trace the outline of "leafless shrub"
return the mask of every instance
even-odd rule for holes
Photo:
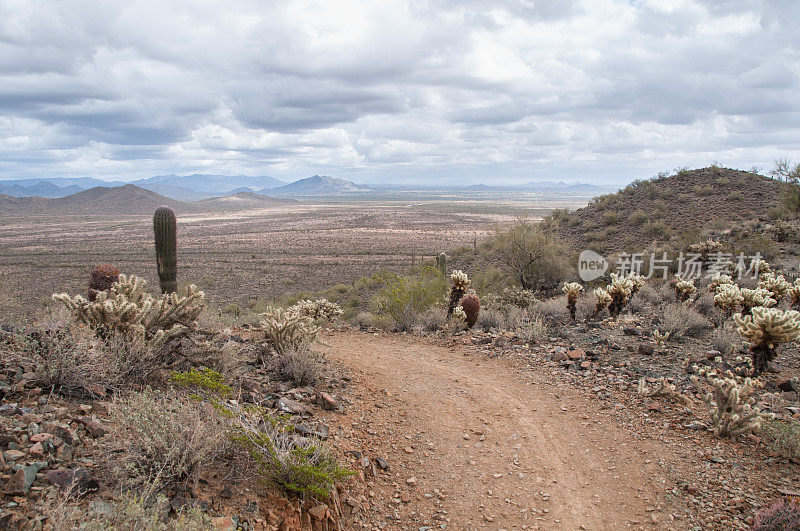
[[[546,319],[536,312],[532,312],[524,311],[519,317],[513,328],[516,335],[524,341],[531,344],[541,342],[549,337],[549,327]]]
[[[306,350],[298,351],[287,350],[278,354],[274,363],[274,370],[282,379],[292,381],[296,387],[314,384],[318,378],[320,371],[320,361],[316,355]]]
[[[373,326],[373,316],[368,312],[360,312],[351,319],[351,324],[356,327],[362,330],[366,330]]]
[[[500,329],[504,321],[504,317],[502,313],[496,309],[487,309],[480,312],[477,322],[477,326],[483,330],[488,332],[492,329]]]
[[[662,295],[658,289],[650,283],[646,283],[640,288],[635,297],[648,304],[651,306],[656,307],[660,306],[664,300]]]
[[[560,298],[556,298],[535,302],[532,307],[533,310],[539,317],[544,318],[554,323],[566,322],[569,318],[568,311],[563,302]]]
[[[724,328],[718,328],[713,332],[711,345],[714,350],[726,355],[735,354],[742,345],[742,340],[738,333],[732,330]]]
[[[659,313],[658,328],[662,333],[670,333],[670,339],[676,340],[685,337],[703,337],[713,326],[709,320],[704,317],[689,305],[680,303],[669,303],[662,306]]]
[[[201,466],[211,462],[226,450],[228,440],[219,419],[209,408],[207,404],[195,402],[146,388],[143,392],[116,398],[111,407],[112,430],[108,435],[116,442],[122,443],[127,449],[125,457],[118,464],[118,470],[133,484],[159,483],[167,487],[194,479]]]
[[[431,333],[441,330],[446,325],[447,319],[445,312],[441,308],[435,307],[429,308],[418,316],[415,326],[425,333]]]

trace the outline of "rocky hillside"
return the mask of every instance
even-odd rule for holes
[[[771,209],[777,205],[780,183],[772,179],[750,172],[718,167],[710,167],[694,170],[684,170],[673,175],[649,180],[636,181],[619,192],[598,197],[586,207],[571,213],[557,211],[545,222],[557,231],[567,245],[574,250],[590,248],[603,252],[636,251],[663,245],[669,246],[694,239],[705,229],[722,230],[737,222],[769,217]]]

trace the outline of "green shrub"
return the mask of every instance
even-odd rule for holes
[[[637,210],[630,214],[628,219],[631,224],[639,225],[645,223],[649,219],[649,215],[645,211],[641,210]]]
[[[328,448],[321,442],[311,438],[294,436],[294,426],[285,418],[272,416],[257,407],[243,412],[237,418],[232,439],[237,445],[246,450],[257,465],[260,473],[265,480],[289,491],[305,495],[309,494],[322,499],[328,498],[336,482],[353,473],[340,466]]]
[[[605,213],[603,217],[603,223],[608,226],[609,225],[613,225],[619,222],[620,218],[619,212],[611,211]]]
[[[179,386],[221,397],[229,397],[232,393],[232,389],[225,381],[220,373],[205,367],[200,368],[194,368],[186,372],[174,371],[170,379]]]
[[[372,303],[374,312],[388,317],[397,331],[410,331],[421,313],[431,307],[434,303],[442,298],[447,291],[447,279],[438,273],[435,267],[425,266],[418,275],[410,276],[400,276],[393,273],[385,272],[381,274],[384,286],[373,296]]]

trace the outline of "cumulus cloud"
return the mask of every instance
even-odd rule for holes
[[[130,179],[166,172],[262,173],[290,180],[319,172],[366,182],[409,181],[509,182],[542,178],[563,178],[618,183],[674,167],[704,165],[714,161],[737,167],[767,166],[778,157],[800,158],[800,78],[800,39],[793,23],[800,18],[800,6],[794,1],[608,0],[397,1],[311,0],[272,3],[255,0],[215,2],[135,0],[128,2],[44,0],[35,4],[0,0],[0,177],[71,176]]]

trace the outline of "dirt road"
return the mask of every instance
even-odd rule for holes
[[[520,370],[504,360],[490,359],[463,346],[448,347],[431,340],[404,335],[334,332],[324,338],[326,355],[354,369],[355,385],[363,387],[367,407],[354,414],[353,429],[381,436],[385,441],[381,449],[392,467],[374,499],[389,498],[385,507],[379,507],[378,517],[388,517],[388,528],[408,529],[447,524],[448,529],[484,528],[599,529],[679,528],[678,522],[667,521],[663,498],[663,470],[657,461],[668,458],[652,441],[642,440],[617,424],[608,409],[558,383],[553,375]],[[382,400],[369,401],[371,396],[382,396]]]

